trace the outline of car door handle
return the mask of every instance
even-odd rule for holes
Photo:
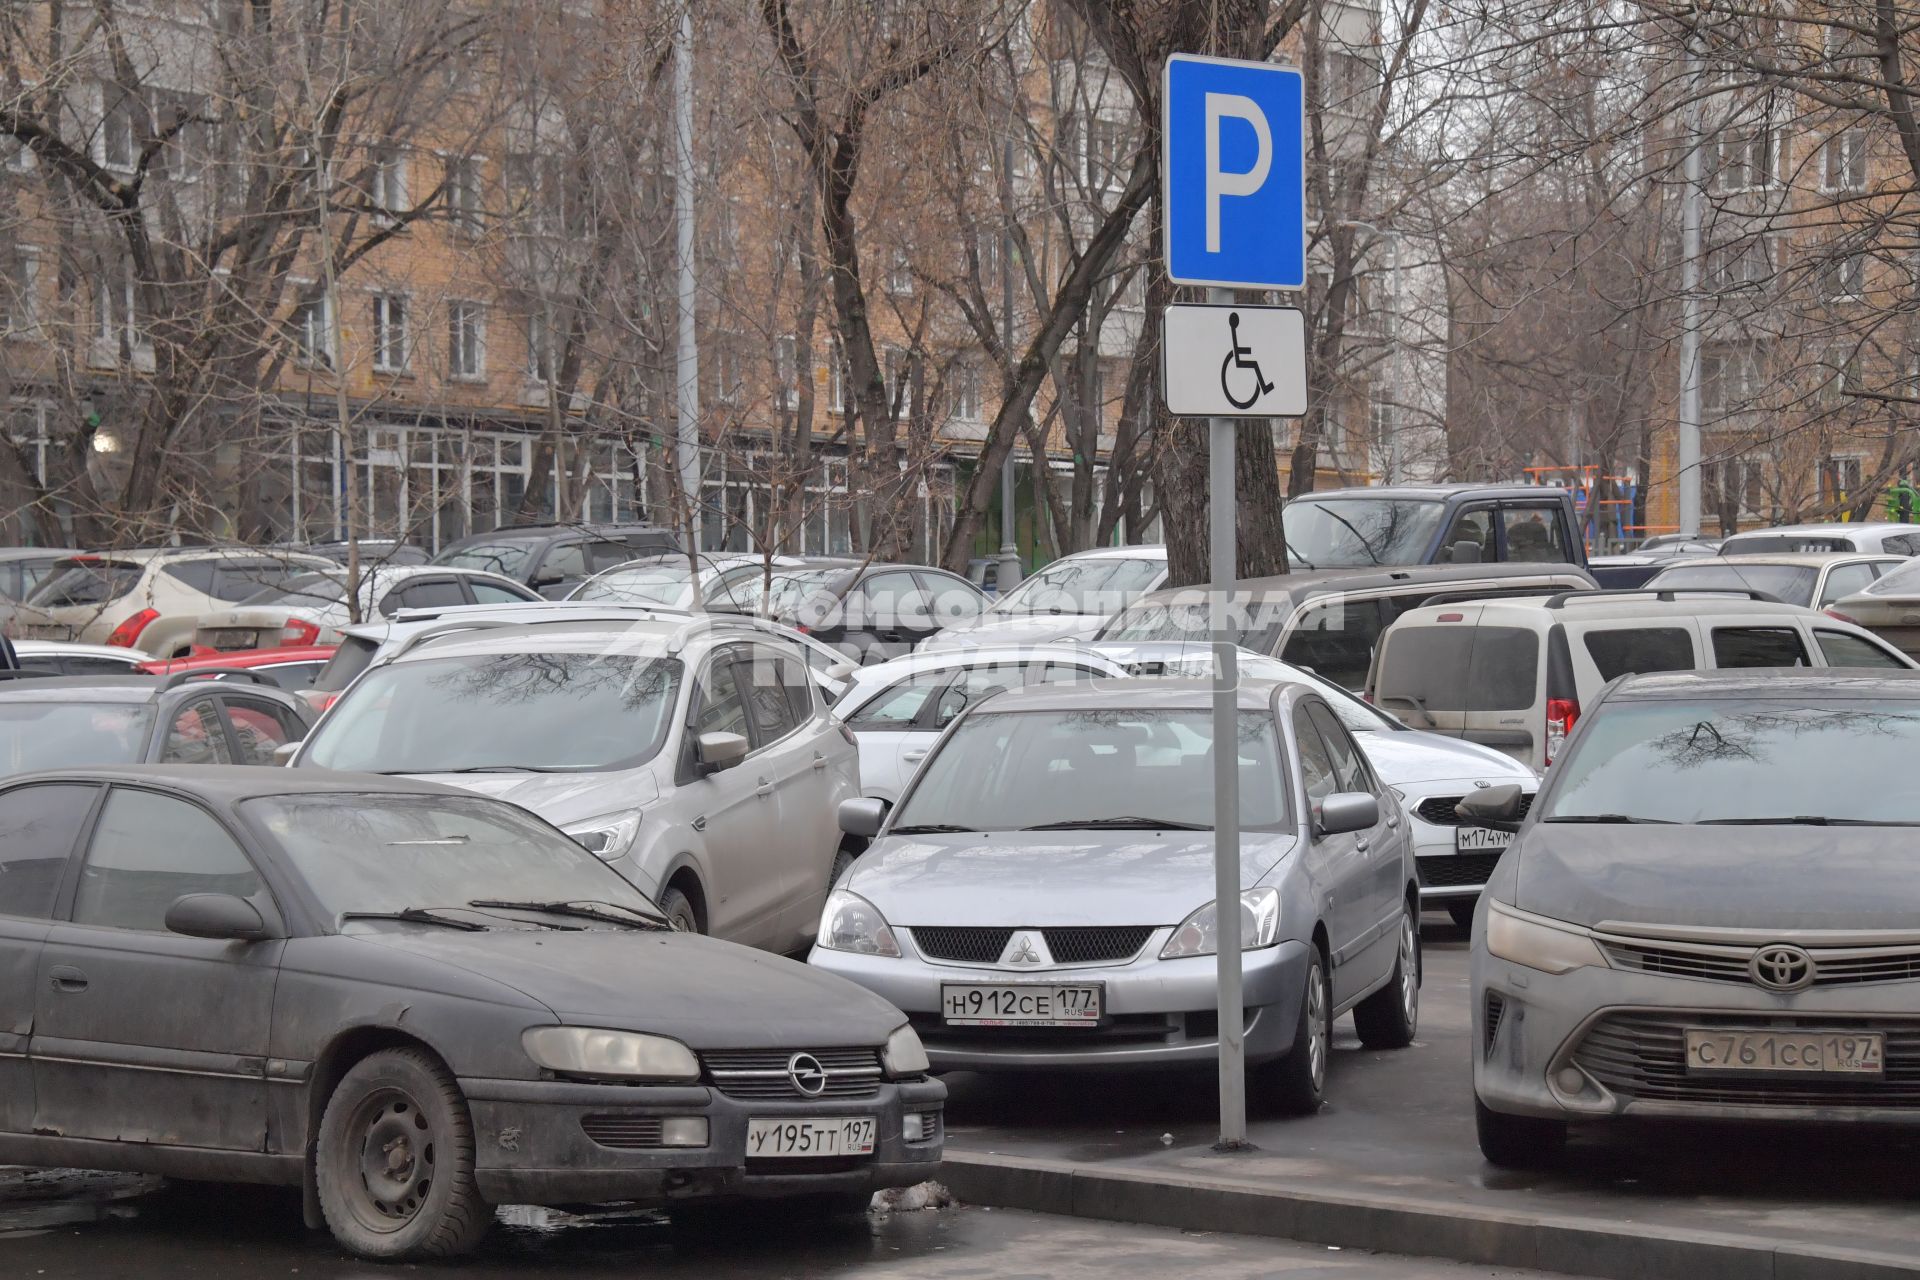
[[[772,795],[775,790],[774,785],[764,778],[759,778],[755,793],[756,797],[764,798]]]
[[[1389,829],[1396,829],[1399,825],[1399,820],[1397,816],[1389,814],[1386,819],[1386,824]]]
[[[812,769],[817,771],[826,768],[829,762],[823,754],[815,753],[812,759]]]
[[[85,991],[88,987],[88,979],[82,971],[69,966],[56,966],[50,970],[50,976],[52,989],[59,992],[74,993]]]
[[[917,749],[903,752],[901,757],[903,761],[910,763],[916,763],[925,759],[928,754],[928,749]]]
[[[1364,838],[1356,839],[1356,846],[1357,850],[1363,853],[1367,852],[1370,848],[1370,842]]]

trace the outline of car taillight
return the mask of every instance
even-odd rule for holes
[[[157,610],[147,607],[131,615],[114,628],[105,641],[106,645],[131,648],[135,646],[141,634],[149,624],[160,616]]]
[[[336,691],[331,692],[327,691],[301,690],[298,695],[304,699],[316,714],[324,712],[339,699],[340,693]]]
[[[1858,620],[1834,608],[1828,608],[1824,610],[1826,615],[1840,621],[1855,625],[1859,625]]]
[[[1575,699],[1548,699],[1546,717],[1546,763],[1550,764],[1559,753],[1580,714],[1579,704]]]
[[[316,624],[296,619],[288,619],[281,632],[281,645],[304,647],[314,645],[318,639],[320,628]]]

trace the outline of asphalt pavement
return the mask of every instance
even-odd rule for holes
[[[1364,1051],[1343,1019],[1331,1068],[1329,1104],[1313,1118],[1281,1118],[1252,1101],[1251,1152],[1219,1155],[1213,1075],[949,1076],[948,1153],[971,1159],[1024,1158],[1049,1167],[1177,1182],[1201,1181],[1433,1210],[1432,1219],[1548,1219],[1591,1224],[1630,1244],[1637,1233],[1738,1240],[1790,1248],[1870,1251],[1907,1261],[1919,1272],[1920,1136],[1901,1132],[1757,1126],[1653,1129],[1577,1135],[1562,1166],[1541,1174],[1495,1170],[1477,1152],[1472,1115],[1466,942],[1460,931],[1430,915],[1419,1037],[1414,1048],[1395,1052]],[[1382,1232],[1381,1247],[1419,1250]],[[1040,1195],[1024,1207],[1059,1208]]]

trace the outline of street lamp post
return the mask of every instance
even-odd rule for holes
[[[1011,443],[1001,468],[1000,485],[1001,502],[1000,525],[1001,542],[995,581],[996,593],[1004,594],[1019,583],[1022,573],[1016,537],[1015,510],[1015,447]],[[1014,318],[1013,313],[1014,294],[1011,261],[1014,249],[1012,226],[1013,141],[1010,133],[1003,143],[1003,177],[1008,197],[999,255],[1003,309],[1002,336],[1004,357],[1009,369],[1013,367]]]
[[[1386,484],[1395,484],[1404,479],[1402,421],[1399,413],[1400,397],[1404,384],[1401,362],[1402,345],[1400,338],[1401,283],[1399,278],[1401,231],[1382,229],[1368,222],[1357,220],[1343,220],[1336,225],[1366,231],[1377,240],[1385,239],[1389,242],[1388,289],[1393,303],[1387,313],[1388,326],[1386,336],[1389,346],[1389,373],[1394,399],[1390,402],[1396,410],[1390,420],[1384,443],[1386,454],[1383,478]]]

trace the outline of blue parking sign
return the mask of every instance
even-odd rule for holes
[[[1163,85],[1163,159],[1165,260],[1173,283],[1263,289],[1303,289],[1306,283],[1305,152],[1304,78],[1299,70],[1267,64],[1176,54],[1167,59]]]

